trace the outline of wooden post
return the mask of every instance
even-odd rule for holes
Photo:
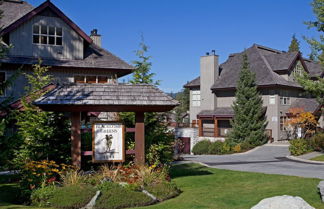
[[[71,150],[72,164],[78,167],[79,168],[81,168],[81,129],[80,125],[81,113],[79,112],[72,112],[71,115]]]
[[[198,121],[198,134],[200,137],[203,136],[203,126],[202,121],[200,118]]]
[[[135,115],[135,164],[138,165],[144,165],[145,163],[145,135],[144,116],[144,112],[136,112]]]
[[[219,137],[218,123],[218,119],[216,117],[214,120],[214,137]]]

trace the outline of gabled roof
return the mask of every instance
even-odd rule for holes
[[[298,88],[302,87],[298,83],[291,81],[286,80],[277,73],[284,71],[292,70],[293,64],[294,66],[296,60],[299,59],[311,77],[320,76],[324,75],[323,69],[321,65],[312,61],[302,58],[300,52],[285,52],[259,45],[255,44],[253,46],[243,51],[243,52],[231,54],[226,62],[222,63],[219,67],[221,70],[220,77],[211,88],[215,90],[218,89],[224,89],[235,88],[239,77],[239,72],[242,66],[242,56],[245,52],[247,54],[251,70],[256,73],[256,80],[259,87],[263,86],[276,85]],[[200,87],[200,77],[198,77],[184,85],[185,88]]]
[[[302,108],[305,112],[309,112],[314,113],[319,110],[320,110],[320,106],[316,99],[308,98],[298,98],[291,104],[291,108]]]
[[[232,107],[218,107],[213,110],[202,110],[198,115],[197,113],[198,118],[202,118],[219,117],[233,117],[234,115],[234,111]]]
[[[138,108],[142,110],[149,111],[151,108],[158,111],[163,111],[171,109],[179,104],[176,100],[166,94],[154,86],[146,84],[118,84],[114,85],[110,84],[68,84],[56,87],[55,89],[49,92],[35,101],[34,103],[42,108],[54,106],[64,109],[67,105],[73,109],[83,106],[83,107],[93,111],[97,110],[99,111],[103,111],[102,109],[90,108],[95,106],[99,107],[106,108],[112,107],[111,111],[116,111],[123,106],[131,106],[134,108]]]
[[[7,9],[11,10],[15,8],[22,13],[20,13],[16,15],[8,14],[8,17],[5,18],[4,26],[1,32],[0,33],[1,36],[6,34],[14,30],[20,26],[34,17],[47,9],[49,9],[53,12],[59,17],[68,25],[80,35],[86,42],[91,43],[93,42],[91,38],[83,31],[70,19],[59,9],[53,4],[49,1],[47,0],[39,6],[35,8],[30,11],[31,6],[24,2],[19,6],[18,7],[19,3],[14,3],[10,1],[8,2],[4,2],[4,5],[1,5],[0,9],[3,10]],[[9,11],[14,13],[16,12],[14,11]],[[11,21],[10,18],[14,18]],[[4,9],[2,6],[5,6]]]
[[[198,77],[184,85],[184,88],[188,88],[199,87],[200,85],[200,76]]]

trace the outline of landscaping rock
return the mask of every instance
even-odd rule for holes
[[[324,202],[324,181],[323,181],[319,182],[319,183],[317,187],[318,188],[321,195],[322,202]]]
[[[81,208],[82,209],[93,209],[93,208],[95,205],[97,199],[101,193],[100,191],[97,191],[95,195],[91,200],[86,206]]]
[[[254,206],[250,209],[315,209],[315,208],[311,206],[305,201],[300,197],[296,196],[296,197],[285,195],[281,196],[277,196],[269,198],[264,199],[260,201],[257,205]]]

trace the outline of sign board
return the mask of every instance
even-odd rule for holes
[[[92,127],[93,143],[92,145],[93,149],[93,162],[97,163],[106,162],[124,162],[125,158],[125,127],[122,123],[116,122],[109,122],[101,121],[99,122],[94,122]]]

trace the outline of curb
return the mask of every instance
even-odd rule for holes
[[[285,157],[291,160],[302,162],[314,164],[317,164],[324,165],[324,162],[318,161],[316,161],[304,159],[299,158],[294,156],[289,155]]]

